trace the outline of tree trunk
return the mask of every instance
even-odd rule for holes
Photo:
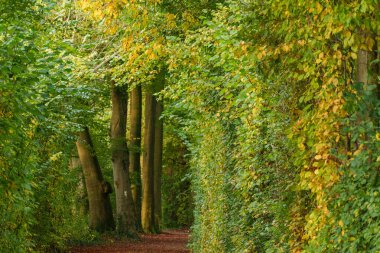
[[[129,176],[129,157],[126,139],[127,104],[128,100],[127,90],[123,87],[118,87],[112,86],[112,106],[111,129],[111,146],[113,170],[114,182],[116,197],[116,222],[117,232],[121,234],[126,234],[133,237],[137,236],[135,221],[134,206]]]
[[[156,233],[160,231],[160,223],[162,218],[161,187],[162,162],[163,140],[163,122],[160,118],[163,111],[163,101],[156,98],[155,101],[156,101],[155,106],[156,104],[155,113],[155,125],[154,158],[154,221]],[[164,86],[164,73],[160,73],[159,77],[158,75],[156,86],[158,91],[162,90]]]
[[[142,226],[144,232],[149,233],[155,232],[154,229],[154,185],[153,187],[154,179],[154,171],[153,173],[154,165],[154,126],[155,104],[155,100],[150,90],[145,93],[145,116],[144,137],[143,160],[142,178],[143,188],[142,208],[141,212]]]
[[[132,180],[131,185],[132,194],[135,205],[136,220],[136,224],[139,229],[141,229],[141,167],[140,163],[141,145],[141,129],[142,107],[142,93],[141,86],[137,86],[131,91],[130,108],[130,148],[129,152],[130,162],[129,170],[131,179]]]
[[[369,84],[368,83],[368,57],[369,53],[367,51],[360,49],[358,51],[358,56],[357,63],[358,61],[357,70],[357,82],[362,83],[365,85]]]
[[[102,174],[91,139],[88,128],[85,128],[80,134],[76,144],[84,175],[89,204],[89,224],[90,228],[101,232],[104,231],[114,229],[114,223],[109,195],[112,191],[110,184],[104,180]]]

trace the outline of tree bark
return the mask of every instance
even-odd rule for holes
[[[141,131],[142,109],[142,91],[141,86],[137,86],[131,91],[130,108],[130,148],[129,152],[130,162],[129,169],[131,180],[132,180],[131,185],[132,194],[135,205],[136,218],[137,228],[141,229],[141,169],[140,161],[141,147]]]
[[[117,232],[121,234],[126,234],[133,237],[137,236],[134,210],[134,206],[129,176],[129,157],[126,139],[127,110],[128,96],[126,88],[113,86],[112,89],[112,106],[111,129],[111,146],[114,182],[116,197],[116,224]]]
[[[89,204],[89,224],[90,228],[101,232],[114,229],[114,223],[109,195],[112,191],[110,184],[103,179],[101,170],[93,145],[88,128],[85,128],[80,134],[76,144],[84,175]]]
[[[162,217],[162,207],[161,198],[162,200],[161,191],[161,184],[162,164],[163,142],[163,122],[160,118],[163,111],[163,101],[156,98],[155,101],[156,108],[155,109],[155,130],[154,153],[154,223],[156,232],[160,232],[160,225]],[[164,84],[164,73],[160,73],[157,79],[156,87],[158,91],[162,91]]]
[[[143,190],[142,206],[141,210],[142,228],[144,232],[149,233],[154,233],[154,185],[153,187],[154,179],[154,132],[155,100],[151,91],[147,91],[145,95],[145,116],[144,137],[143,160],[142,176]]]
[[[362,83],[365,85],[369,84],[368,83],[368,61],[369,53],[366,51],[362,49],[359,49],[358,52],[358,56],[357,63],[358,61],[357,70],[357,82]]]

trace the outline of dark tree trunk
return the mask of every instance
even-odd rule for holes
[[[112,158],[114,182],[116,197],[116,225],[118,233],[127,235],[132,237],[137,236],[134,210],[134,206],[129,176],[129,156],[126,138],[127,107],[128,99],[126,87],[120,87],[112,86],[112,106],[111,129],[111,144]]]
[[[155,104],[155,100],[151,91],[147,91],[145,95],[145,117],[144,136],[143,159],[142,178],[143,188],[142,207],[141,211],[142,227],[143,231],[147,233],[151,233],[155,232],[154,229],[154,185],[153,187],[154,179],[154,133],[155,135],[154,126]]]
[[[129,151],[130,163],[129,169],[130,173],[132,194],[135,205],[136,218],[136,222],[139,229],[141,229],[141,167],[140,163],[141,147],[141,131],[142,109],[142,91],[141,86],[137,86],[131,91],[130,108],[130,147]]]
[[[110,184],[103,179],[102,173],[95,152],[88,128],[85,128],[83,132],[80,133],[76,144],[84,175],[89,204],[89,224],[90,228],[101,232],[114,229],[114,223],[109,195],[112,191]]]
[[[155,113],[155,130],[154,153],[154,223],[156,232],[160,232],[160,223],[162,218],[161,187],[162,162],[163,144],[163,122],[160,118],[163,111],[163,100],[156,98],[155,101],[156,101],[155,106],[156,104]],[[165,79],[164,78],[164,73],[162,72],[158,77],[156,81],[156,87],[157,91],[162,91],[164,84]]]

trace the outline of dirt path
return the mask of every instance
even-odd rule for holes
[[[76,247],[71,249],[70,253],[126,253],[188,253],[191,251],[185,246],[188,242],[188,230],[168,230],[160,234],[152,235],[141,235],[141,241],[118,241],[105,245],[101,245],[80,247]]]

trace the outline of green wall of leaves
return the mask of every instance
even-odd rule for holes
[[[378,1],[352,1],[348,2],[318,1],[229,1],[214,11],[212,18],[201,18],[201,27],[187,33],[184,39],[172,44],[173,50],[170,58],[171,86],[166,89],[167,95],[178,101],[173,105],[188,111],[184,130],[191,140],[189,146],[192,153],[191,171],[195,201],[195,222],[193,226],[192,247],[195,252],[376,252],[380,249],[379,240],[379,148],[378,45]],[[368,82],[357,83],[357,55],[363,51],[368,53]]]

